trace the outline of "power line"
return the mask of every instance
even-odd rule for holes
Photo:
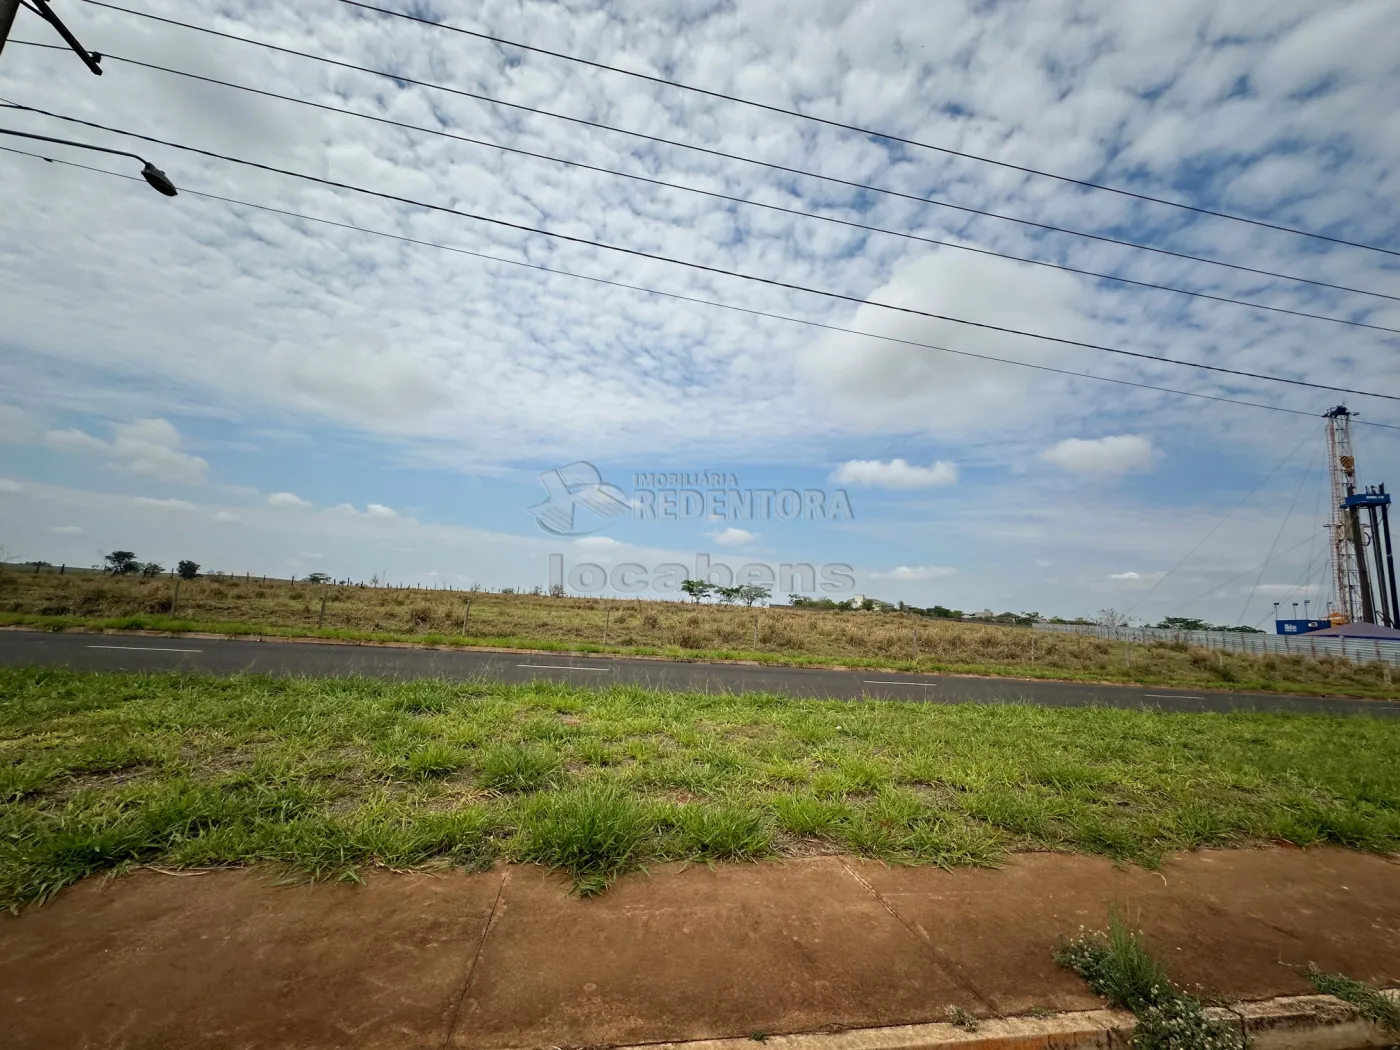
[[[829,223],[846,227],[1072,273],[1146,289],[1188,296],[1255,309],[1400,335],[1400,329],[1359,321],[1266,304],[1083,269],[1065,264],[1018,255],[763,202],[564,158],[368,113],[112,54],[104,53],[104,59],[295,104],[522,156],[699,195],[713,199]],[[18,44],[47,48],[56,46],[26,41],[12,41]]]
[[[1259,568],[1259,573],[1253,586],[1247,593],[1244,605],[1236,623],[1244,624],[1248,609],[1262,581],[1263,575],[1273,557],[1278,543],[1286,529],[1298,499],[1307,481],[1312,475],[1315,463],[1321,461],[1321,456],[1309,463],[1308,469],[1304,472],[1264,561]],[[1310,540],[1314,537],[1310,531],[1308,538]]]
[[[1151,586],[1127,611],[1126,615],[1142,605],[1162,584],[1184,564],[1239,510],[1287,463],[1293,458],[1306,442],[1308,435],[1304,434],[1295,448],[1276,464],[1274,468],[1258,482],[1252,490],[1237,504],[1233,507],[1176,563]],[[1211,592],[1219,588],[1212,586]]]
[[[1399,401],[1400,396],[1341,387],[1165,357],[1038,333],[865,299],[861,297],[740,272],[526,225],[389,193],[327,179],[116,128],[34,107],[4,101],[5,107],[39,114],[111,133],[302,180],[533,234],[705,272],[832,299],[992,331],[1145,360],[1297,386]]]
[[[751,316],[794,323],[826,331],[835,332],[963,357],[1015,366],[1067,376],[1175,395],[1317,419],[1317,414],[1302,410],[1074,371],[1041,364],[953,349],[910,339],[878,334],[779,313],[740,306],[501,257],[454,246],[365,227],[182,187],[181,193],[269,213],[468,256],[491,262],[519,267],[694,304],[708,306]],[[4,151],[131,181],[141,181],[134,177],[67,160],[7,147],[0,147]],[[1354,418],[1355,424],[1399,430],[1400,426]]]
[[[450,25],[421,16],[380,7],[357,0],[340,0],[350,6],[507,46],[631,77],[653,83],[865,135],[1055,180],[1085,188],[1107,192],[1142,201],[1342,245],[1400,256],[1398,251],[1157,197],[1119,187],[1089,181],[912,139],[680,82],[611,65],[481,32]]]
[[[683,149],[706,155],[809,178],[866,192],[947,208],[968,214],[1010,222],[1033,228],[1149,252],[1173,258],[1216,266],[1254,275],[1400,302],[1400,296],[1257,268],[1105,235],[1080,231],[828,175],[623,128],[473,92],[233,34],[97,0],[84,0],[97,6],[193,31],[391,80],[400,85],[411,85],[634,138],[639,140]]]

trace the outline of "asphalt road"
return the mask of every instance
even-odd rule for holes
[[[623,683],[680,691],[770,692],[802,697],[851,700],[876,699],[941,703],[971,702],[986,703],[1022,702],[1054,707],[1099,706],[1185,711],[1257,710],[1314,713],[1352,713],[1394,717],[1400,714],[1400,704],[1366,700],[1034,681],[1014,679],[910,674],[871,669],[850,671],[612,658],[271,641],[156,637],[108,634],[58,634],[0,629],[0,666],[56,666],[105,671],[183,671],[217,674],[253,673],[286,676],[359,675],[391,679],[434,677],[457,680],[481,678],[510,683],[553,680],[602,686]]]

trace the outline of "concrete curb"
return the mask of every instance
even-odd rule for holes
[[[1020,1017],[979,1020],[974,1030],[941,1023],[782,1035],[646,1044],[612,1050],[757,1050],[761,1046],[773,1050],[1129,1050],[1136,1023],[1131,1013],[1114,1010],[1061,1013],[1047,1018]],[[1400,1044],[1400,1036],[1388,1033],[1364,1017],[1356,1006],[1329,995],[1284,997],[1206,1009],[1207,1016],[1231,1024],[1245,1034],[1249,1050],[1361,1050]],[[1400,1003],[1400,991],[1387,991],[1388,996]]]

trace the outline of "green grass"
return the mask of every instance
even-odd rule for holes
[[[1400,1004],[1383,994],[1377,989],[1365,983],[1337,974],[1328,974],[1310,965],[1307,976],[1319,994],[1332,995],[1351,1003],[1359,1008],[1363,1015],[1389,1034],[1400,1035]]]
[[[994,865],[1018,849],[1073,850],[1152,865],[1173,849],[1286,841],[1384,851],[1400,849],[1400,724],[1388,719],[1248,713],[1195,715],[1095,709],[820,701],[765,695],[674,694],[624,687],[600,690],[548,683],[515,686],[466,682],[100,674],[0,668],[0,907],[38,900],[87,875],[137,865],[283,864],[318,877],[351,877],[363,867],[447,863],[478,867],[499,859],[541,863],[570,873],[583,893],[601,890],[622,873],[661,860],[719,861],[839,850],[909,864]]]

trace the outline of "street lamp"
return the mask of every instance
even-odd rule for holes
[[[173,197],[177,195],[176,187],[164,172],[138,154],[64,139],[0,128],[0,134],[4,134],[71,146],[134,158],[143,163],[141,175],[154,189],[166,196]]]

